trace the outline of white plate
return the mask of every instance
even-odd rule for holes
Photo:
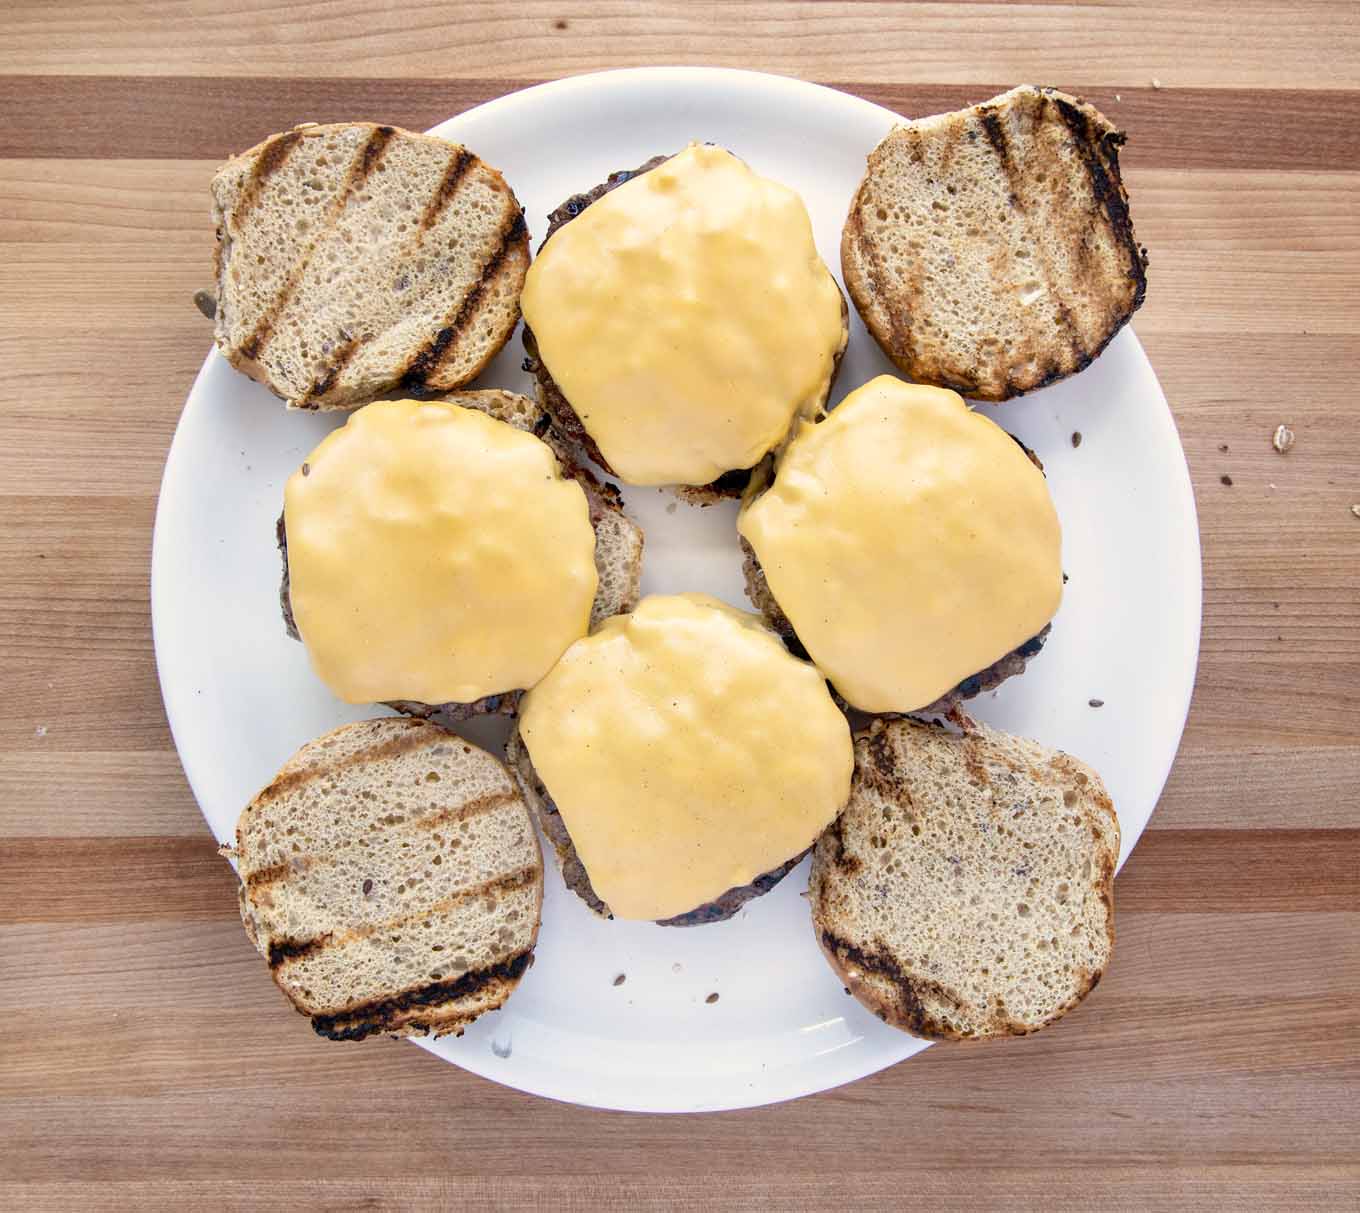
[[[652,1111],[722,1109],[770,1103],[844,1084],[908,1057],[924,1044],[882,1025],[846,995],[815,947],[805,899],[806,864],[730,922],[688,930],[597,920],[566,890],[550,863],[536,962],[507,1008],[478,1022],[464,1037],[425,1045],[431,1052],[498,1082],[538,1094],[600,1107]],[[1071,380],[988,412],[1039,452],[1064,525],[1064,561],[1071,578],[1051,639],[1025,675],[972,705],[978,717],[1079,755],[1102,771],[1119,810],[1126,858],[1153,810],[1179,744],[1197,658],[1201,589],[1196,515],[1187,468],[1166,400],[1134,334],[1126,329],[1093,366]],[[340,704],[311,674],[302,646],[286,638],[280,618],[274,528],[286,477],[340,417],[292,413],[212,353],[189,395],[167,462],[156,521],[152,585],[155,646],[167,714],[187,776],[216,838],[230,839],[239,810],[298,746],[340,723],[376,713]],[[790,79],[725,70],[664,68],[614,72],[549,83],[481,106],[435,128],[500,167],[525,207],[536,248],[551,208],[610,174],[697,139],[719,142],[804,196],[826,263],[837,269],[840,228],[868,153],[898,116],[854,96]],[[745,607],[731,505],[693,510],[654,488],[626,490],[627,506],[647,529],[645,592],[703,590]],[[837,384],[836,398],[890,367],[853,314],[851,341]],[[482,384],[527,389],[517,334],[481,379]],[[496,743],[503,725],[482,720],[466,729],[473,740]]]

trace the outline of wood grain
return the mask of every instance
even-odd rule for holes
[[[0,1206],[19,1209],[219,1207],[822,1208],[1355,1208],[1360,1191],[1360,525],[1349,507],[1360,500],[1360,207],[1360,12],[1355,5],[1251,3],[665,3],[373,4],[251,0],[229,6],[14,0],[0,49],[0,485],[0,939]],[[532,82],[600,67],[687,61],[761,68],[823,81],[911,115],[953,107],[1027,78],[1082,90],[1131,133],[1124,158],[1140,237],[1153,250],[1149,299],[1136,324],[1173,407],[1197,491],[1206,592],[1200,671],[1181,754],[1151,825],[1120,879],[1118,961],[1083,1010],[1049,1033],[987,1049],[938,1049],[845,1089],[754,1112],[680,1118],[617,1116],[531,1099],[389,1043],[327,1047],[283,1003],[237,924],[232,886],[180,771],[160,703],[149,624],[150,530],[166,448],[209,337],[189,298],[209,277],[206,181],[219,158],[297,120],[365,116],[418,128]],[[1298,433],[1288,456],[1269,445],[1281,421]]]
[[[1285,6],[1266,0],[1201,0],[1192,6],[1078,3],[1028,5],[855,2],[770,3],[734,0],[693,4],[678,0],[637,5],[621,0],[597,0],[589,4],[526,0],[507,6],[409,0],[399,21],[378,20],[369,0],[346,0],[325,6],[262,0],[189,10],[171,0],[142,0],[134,18],[118,0],[51,6],[42,0],[10,0],[0,72],[21,73],[246,76],[438,76],[456,71],[490,79],[520,76],[527,63],[543,78],[642,64],[711,64],[818,78],[967,84],[979,80],[1053,79],[1072,84],[1147,85],[1153,78],[1172,86],[1350,89],[1360,84],[1360,23],[1352,6],[1300,0]]]
[[[137,76],[0,76],[0,108],[12,118],[0,131],[0,156],[15,157],[209,158],[219,161],[299,121],[346,121],[358,115],[420,130],[508,92],[540,82],[542,77],[472,78],[354,78],[298,79],[173,76],[154,80],[156,105],[147,112],[147,80]],[[1134,135],[1129,161],[1154,167],[1360,170],[1360,156],[1352,132],[1360,115],[1360,95],[1350,91],[1322,93],[1305,89],[1273,89],[1265,106],[1259,89],[1186,85],[1155,88],[1145,79],[1120,87],[1079,83],[1048,71],[1041,79],[1079,91]],[[831,87],[858,95],[910,118],[984,101],[1027,75],[979,77],[966,84],[892,83],[841,74],[818,78]]]
[[[1360,867],[1353,862],[1360,851],[1360,829],[1305,830],[1161,829],[1147,831],[1119,881],[1118,908],[1120,917],[1149,912],[1204,913],[1360,912]],[[65,836],[8,838],[5,862],[0,871],[0,898],[9,903],[7,923],[129,922],[170,918],[180,921],[237,921],[234,876],[209,837],[157,836]]]

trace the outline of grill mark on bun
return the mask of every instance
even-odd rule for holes
[[[456,194],[463,179],[477,158],[461,146],[450,163],[434,194],[426,206],[419,222],[419,232],[423,234],[432,226]]]
[[[1117,174],[1117,168],[1112,172],[1106,161],[1107,157],[1117,162],[1117,150],[1126,140],[1122,131],[1109,131],[1095,138],[1089,113],[1059,96],[1052,96],[1053,101],[1068,130],[1070,142],[1087,174],[1094,199],[1103,209],[1119,243],[1129,251],[1128,276],[1135,286],[1135,295],[1129,311],[1136,311],[1144,301],[1146,287],[1145,256],[1133,237],[1133,229],[1125,195]]]
[[[456,808],[442,809],[426,815],[406,818],[391,824],[414,829],[432,830],[441,826],[470,821],[516,802],[520,797],[513,789],[498,793],[491,793],[466,802]],[[332,843],[329,854],[302,855],[257,869],[241,876],[243,886],[252,896],[265,890],[291,875],[300,875],[313,869],[333,866],[338,852],[354,845],[352,840]],[[413,720],[408,723],[419,724],[423,722]],[[343,769],[338,765],[330,770]]]
[[[282,166],[303,137],[300,131],[292,130],[278,135],[265,144],[252,167],[240,200],[236,207],[235,220],[238,225],[243,224],[246,218],[259,201],[265,184]]]
[[[286,280],[248,338],[240,345],[238,353],[251,360],[257,360],[272,338],[275,324],[291,300],[323,235],[329,235],[353,195],[377,166],[387,145],[395,134],[394,127],[378,126],[371,131],[359,155],[351,166],[345,183],[331,207],[325,222],[320,225],[306,249],[292,268]]]
[[[456,196],[460,185],[478,159],[465,148],[460,147],[452,157],[443,177],[424,209],[411,245],[412,254],[421,245],[425,235]],[[358,339],[352,339],[339,346],[332,361],[323,374],[316,379],[304,398],[301,407],[315,407],[313,402],[324,396],[335,384],[346,365],[351,361],[363,342]]]
[[[1078,327],[1067,303],[1055,296],[1055,304],[1058,318],[1076,365],[1082,365],[1082,359],[1089,359]],[[1062,370],[1055,365],[1048,372],[1048,379],[1056,379]],[[1050,293],[1052,288],[1050,283]]]
[[[456,311],[446,318],[446,322],[422,350],[413,357],[400,379],[403,389],[416,390],[423,388],[430,375],[441,365],[456,346],[464,328],[474,315],[489,282],[499,269],[513,245],[521,241],[527,242],[527,230],[522,209],[512,202],[512,213],[502,225],[496,249],[483,265],[476,280],[465,295]]]
[[[994,111],[989,110],[981,112],[980,119],[986,137],[1008,178],[1014,186],[1016,169],[1001,122]]]
[[[267,959],[270,968],[275,971],[287,962],[308,956],[323,948],[331,938],[330,932],[326,934],[308,939],[278,938],[270,942]]]
[[[503,792],[488,794],[466,802],[455,808],[448,808],[411,820],[412,827],[431,830],[442,825],[466,821],[486,814],[520,799],[519,794],[512,789]]]
[[[984,132],[1006,175],[1010,186],[1010,201],[1014,209],[1025,211],[1023,195],[1024,181],[1012,155],[1002,122],[994,110],[984,110],[978,115]],[[1048,297],[1053,300],[1059,325],[1073,356],[1075,366],[1084,365],[1083,359],[1090,361],[1071,311],[1055,288],[1050,266],[1036,255],[1034,261],[1036,273],[1042,273]],[[1043,371],[1045,383],[1061,378],[1067,368],[1051,360]],[[1041,94],[1038,98],[1037,124],[1042,124],[1049,98]],[[1008,375],[1006,383],[1007,391],[1013,386]],[[1049,171],[1056,172],[1061,170],[1056,164]]]
[[[859,984],[854,969],[861,975],[872,975],[887,981],[892,988],[895,1005],[893,1009],[901,1019],[899,1025],[919,1035],[939,1036],[935,1018],[927,1009],[922,1000],[923,993],[957,1007],[962,1004],[958,995],[941,984],[908,975],[893,956],[885,950],[877,951],[866,950],[824,928],[820,933],[820,942],[824,950],[836,957],[851,971],[851,985]],[[888,1015],[882,1009],[876,1013],[883,1022],[888,1022]]]
[[[324,949],[366,938],[376,933],[397,929],[409,923],[422,921],[432,915],[442,913],[474,898],[514,892],[529,885],[539,876],[540,869],[534,865],[456,891],[428,906],[382,921],[349,929],[338,935],[331,931],[309,939],[276,939],[270,943],[268,959],[271,968],[277,970],[286,963],[313,955]]]
[[[325,395],[333,386],[346,365],[350,362],[362,343],[357,339],[351,339],[340,344],[336,349],[329,365],[324,373],[316,379],[308,390],[302,407],[312,407],[311,402],[317,398]]]
[[[325,775],[375,762],[420,748],[429,740],[423,721],[411,719],[398,722],[405,727],[404,735],[392,738],[325,767],[309,766],[282,774],[278,777],[255,798],[254,805],[264,804]]]
[[[490,986],[517,982],[531,963],[531,950],[524,950],[491,965],[463,974],[457,978],[441,980],[327,1015],[311,1016],[312,1027],[317,1034],[332,1040],[358,1040],[390,1029],[406,1011],[470,998]]]
[[[867,174],[856,201],[852,206],[846,230],[858,250],[861,260],[870,265],[875,289],[883,298],[882,313],[888,327],[889,345],[895,356],[908,360],[912,360],[914,347],[911,337],[911,320],[916,310],[917,298],[912,296],[910,285],[904,282],[895,290],[889,284],[885,267],[876,241],[872,240],[865,226],[861,212],[868,200],[869,180]],[[913,156],[920,160],[919,134],[910,136],[914,141]],[[857,298],[856,305],[862,312],[870,301],[860,302]]]
[[[244,885],[250,892],[254,893],[282,879],[292,872],[296,870],[291,862],[284,861],[255,870],[242,878]]]

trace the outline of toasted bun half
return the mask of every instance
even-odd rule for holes
[[[974,399],[1000,401],[1059,380],[1087,366],[1144,301],[1147,257],[1135,238],[1117,154],[1126,137],[1092,105],[1053,89],[1022,86],[969,109],[911,121],[896,128],[873,150],[844,227],[841,252],[844,281],[866,325],[889,358],[916,382],[950,388]]]
[[[457,1034],[483,1013],[503,1006],[531,962],[539,925],[543,886],[540,847],[523,799],[503,764],[491,755],[427,722],[387,718],[346,725],[302,747],[240,814],[236,834],[240,910],[247,933],[267,962],[277,985],[320,1036],[355,1041],[371,1035]]]
[[[217,236],[216,344],[228,361],[298,409],[348,409],[399,388],[410,394],[455,389],[473,379],[505,343],[519,318],[519,298],[531,254],[521,206],[499,172],[456,143],[387,126],[358,122],[298,127],[272,136],[221,166],[210,185]]]
[[[886,1023],[936,1041],[1026,1035],[1055,1021],[1092,991],[1110,961],[1114,940],[1113,878],[1120,845],[1118,818],[1098,774],[1074,758],[965,720],[963,733],[899,718],[875,723],[856,739],[856,766],[849,806],[815,846],[810,885],[814,930],[822,950],[853,996]]]

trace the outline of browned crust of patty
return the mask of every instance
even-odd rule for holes
[[[1105,969],[1081,969],[1078,989],[1039,1023],[1028,1024],[1017,1021],[1003,1011],[992,1010],[984,1034],[963,1033],[932,1014],[925,1000],[930,997],[959,1007],[963,1000],[951,989],[908,968],[883,941],[867,947],[832,931],[821,919],[818,900],[814,896],[813,927],[820,950],[849,993],[884,1022],[922,1038],[939,1041],[980,1041],[1032,1034],[1052,1024],[1083,1001],[1097,987]],[[857,734],[854,785],[869,779],[903,803],[911,802],[890,747],[880,731]],[[1104,854],[1092,882],[1107,909],[1106,930],[1111,953],[1115,943],[1114,899],[1113,891],[1118,845],[1116,834],[1115,850]],[[845,850],[841,818],[837,819],[818,842],[820,847],[832,848],[830,864],[841,878],[855,878],[861,861]],[[960,711],[953,716],[964,732],[963,745],[979,744],[972,735],[976,725]],[[989,781],[983,761],[965,759],[979,787],[986,789]],[[1106,794],[1098,799],[1099,809],[1117,822],[1112,802]],[[1058,752],[1051,761],[1060,769],[1068,769],[1074,760]],[[869,974],[879,978],[882,985],[864,980]],[[938,722],[925,727],[945,728]]]
[[[1002,401],[1046,386],[1087,368],[1145,301],[1148,251],[1136,241],[1117,153],[1126,141],[1125,132],[1102,129],[1103,116],[1082,98],[1069,98],[1051,87],[1032,90],[1042,118],[1050,104],[1055,108],[1082,165],[1098,210],[1127,257],[1126,281],[1120,291],[1106,283],[1091,283],[1091,290],[1104,294],[1122,294],[1122,298],[1112,299],[1102,337],[1088,347],[1079,336],[1066,309],[1062,309],[1063,331],[1050,343],[1063,348],[1028,375],[1007,364],[999,377],[993,368],[968,368],[942,363],[921,352],[910,337],[913,314],[927,307],[918,290],[912,298],[880,298],[881,283],[860,271],[865,266],[881,266],[877,244],[865,229],[863,217],[869,183],[868,171],[854,195],[842,236],[842,270],[846,285],[866,327],[890,360],[915,381],[949,388],[976,400]],[[1012,178],[1022,170],[1011,155],[995,104],[985,103],[965,112],[977,118],[1002,171]],[[873,305],[883,304],[882,318]]]
[[[533,765],[517,727],[512,730],[506,746],[507,761],[541,830],[553,846],[565,884],[598,916],[612,918],[612,913],[595,891],[560,813]],[[703,925],[731,918],[748,902],[774,888],[808,852],[804,850],[778,867],[757,877],[749,884],[732,888],[711,901],[683,914],[658,921],[658,925],[683,927]]]
[[[522,338],[526,352],[523,369],[536,377],[538,401],[551,419],[553,427],[573,452],[575,462],[592,461],[609,475],[617,475],[605,459],[572,406],[558,386],[541,358],[534,335],[526,320],[522,329]],[[583,193],[573,195],[548,215],[549,225],[539,252],[555,232],[605,195],[628,181],[665,163],[671,156],[657,155],[635,169],[615,171],[602,183]],[[754,469],[733,469],[704,486],[676,486],[676,493],[690,505],[709,506],[726,499],[739,499],[748,487]],[[844,338],[835,355],[827,392],[828,398],[848,343],[848,302],[838,286],[841,301]]]

